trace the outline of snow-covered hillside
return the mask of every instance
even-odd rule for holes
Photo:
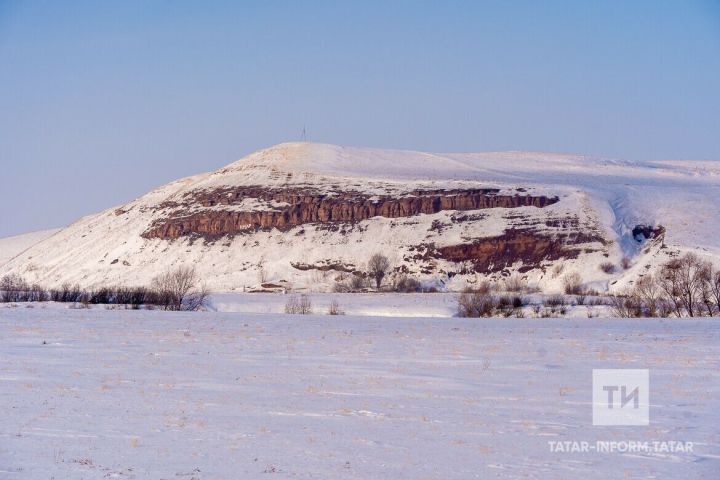
[[[182,179],[161,187],[132,202],[84,218],[22,252],[0,268],[0,274],[15,273],[49,286],[67,281],[89,286],[104,284],[145,285],[160,271],[182,264],[193,264],[213,291],[238,291],[261,288],[263,282],[299,289],[330,290],[338,276],[360,271],[371,254],[379,251],[389,255],[396,269],[444,289],[460,289],[484,276],[500,277],[517,272],[545,291],[560,290],[563,275],[577,270],[585,283],[599,289],[620,289],[679,250],[693,250],[712,259],[720,259],[720,162],[666,161],[641,163],[583,156],[525,152],[446,154],[344,147],[311,143],[288,143],[258,151],[217,171]],[[632,230],[645,225],[657,238],[638,242]],[[605,261],[617,266],[615,273],[604,273],[598,266]],[[630,269],[619,268],[623,257],[630,258]]]
[[[8,237],[0,238],[0,265],[3,265],[13,258],[34,245],[50,237],[59,231],[59,229],[51,229],[49,230],[44,230]]]

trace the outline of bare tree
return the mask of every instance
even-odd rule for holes
[[[675,259],[668,262],[663,266],[658,279],[659,285],[667,300],[669,300],[673,308],[671,308],[678,317],[683,317],[683,303],[681,298],[680,273],[681,264],[679,260]]]
[[[368,269],[369,275],[375,279],[376,284],[376,288],[379,290],[383,279],[386,275],[390,267],[390,262],[388,258],[384,255],[380,253],[373,254],[368,262]]]
[[[716,309],[720,312],[720,270],[712,272],[710,279],[710,289],[715,301]]]
[[[715,271],[709,262],[703,272],[701,294],[702,302],[706,309],[708,316],[713,316],[716,312],[720,314],[720,271]]]
[[[700,304],[703,294],[703,286],[710,274],[710,264],[702,261],[695,255],[690,253],[678,259],[674,259],[664,265],[661,274],[660,286],[668,298],[673,304],[676,314],[681,317],[684,311],[688,316],[693,317],[700,313]]]
[[[199,309],[206,303],[209,293],[207,289],[204,285],[200,285],[199,278],[194,267],[187,267],[181,266],[174,270],[168,271],[154,278],[152,282],[152,287],[158,297],[158,303],[164,310],[183,311],[194,311]]]
[[[662,293],[659,285],[656,279],[653,275],[649,274],[642,277],[636,282],[634,295],[637,297],[642,305],[645,315],[651,317],[655,317],[658,313],[660,298]]]

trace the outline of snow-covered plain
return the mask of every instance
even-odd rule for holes
[[[344,314],[363,316],[409,317],[451,317],[456,315],[458,294],[448,293],[436,293],[432,294],[416,293],[401,294],[393,293],[314,293],[307,295],[311,302],[313,314],[326,314],[332,302],[336,302]],[[207,307],[210,310],[220,312],[277,314],[284,313],[285,306],[292,294],[270,293],[241,293],[237,294],[211,294]]]
[[[7,479],[113,478],[194,479],[265,478],[461,479],[478,478],[569,479],[588,478],[717,478],[720,473],[720,320],[483,319],[298,316],[273,314],[179,313],[140,311],[66,310],[17,307],[0,310],[0,475]],[[648,368],[650,372],[650,425],[645,427],[592,427],[591,381],[594,368]],[[551,453],[548,441],[598,441],[693,441],[692,453]]]

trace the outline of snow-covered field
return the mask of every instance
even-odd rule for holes
[[[419,293],[398,294],[394,293],[313,293],[308,295],[312,305],[313,313],[326,314],[332,302],[336,302],[344,314],[364,316],[414,317],[451,317],[456,315],[458,294],[448,293],[435,293],[431,294]],[[207,308],[219,312],[276,314],[284,313],[286,303],[292,294],[270,293],[212,294]]]
[[[720,320],[485,319],[298,316],[272,314],[202,313],[48,309],[19,307],[0,310],[0,479],[107,478],[196,479],[265,478],[461,479],[478,478],[570,479],[587,478],[717,478],[720,473]],[[650,372],[650,426],[641,427],[598,427],[592,425],[591,370],[599,368],[647,368]],[[615,453],[551,453],[549,441],[672,441],[693,442],[693,452]]]

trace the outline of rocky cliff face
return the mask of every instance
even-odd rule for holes
[[[540,267],[543,263],[563,259],[575,259],[582,252],[589,253],[594,250],[586,246],[593,243],[596,248],[605,244],[604,238],[593,232],[587,233],[579,232],[550,234],[532,229],[508,229],[501,235],[478,239],[471,243],[450,245],[429,251],[429,256],[455,262],[469,262],[475,272],[482,273],[501,272],[517,263],[521,265],[518,269],[520,273]],[[584,249],[578,245],[585,245]]]
[[[375,217],[395,218],[437,213],[446,210],[464,211],[497,208],[513,208],[530,206],[540,208],[556,203],[559,198],[521,194],[500,194],[499,190],[486,188],[445,190],[416,190],[395,195],[371,195],[359,192],[341,191],[321,192],[317,189],[297,188],[274,189],[259,187],[241,187],[187,193],[181,202],[166,202],[160,206],[169,213],[155,222],[141,235],[145,238],[176,239],[185,236],[199,235],[208,238],[276,228],[281,231],[309,223],[356,222]],[[238,207],[249,200],[256,202],[261,208],[246,210]],[[206,207],[198,211],[190,209],[192,205]]]

